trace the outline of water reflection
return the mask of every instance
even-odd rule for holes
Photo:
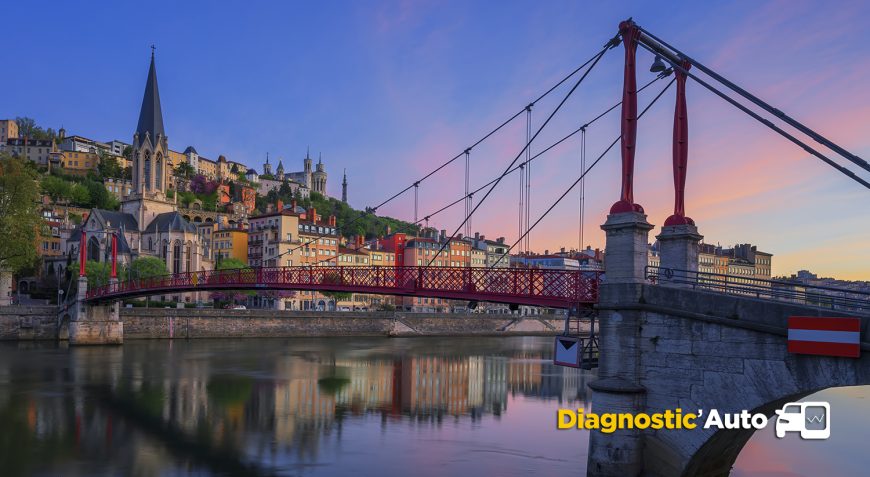
[[[0,345],[0,467],[5,475],[83,475],[108,474],[159,475],[191,474],[260,475],[416,474],[475,473],[523,475],[531,471],[554,473],[565,470],[578,474],[585,466],[585,436],[565,439],[553,430],[555,410],[559,405],[584,407],[586,383],[593,375],[551,364],[551,340],[544,338],[354,339],[159,341],[130,342],[119,348],[57,348],[50,346]]]

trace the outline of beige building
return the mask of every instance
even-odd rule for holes
[[[9,139],[14,139],[18,138],[18,126],[15,120],[5,119],[0,121],[0,144],[6,144]]]

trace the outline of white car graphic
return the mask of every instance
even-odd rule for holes
[[[830,405],[826,402],[807,402],[801,403],[794,402],[785,404],[782,409],[774,411],[777,415],[775,430],[777,438],[784,438],[787,432],[800,432],[801,439],[826,439],[830,437]]]

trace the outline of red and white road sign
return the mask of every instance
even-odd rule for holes
[[[788,352],[793,353],[857,358],[860,356],[861,326],[860,319],[851,317],[811,317],[791,316],[788,321]]]

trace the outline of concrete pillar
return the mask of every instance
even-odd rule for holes
[[[85,300],[87,291],[87,277],[79,277],[77,294],[76,311],[69,325],[69,345],[92,345],[123,344],[123,324],[120,320],[120,303],[116,302],[106,305],[95,306],[86,304]],[[117,284],[117,278],[110,280],[110,284]]]
[[[648,235],[653,225],[647,222],[645,214],[638,212],[622,212],[608,215],[607,220],[601,227],[606,232],[605,278],[600,287],[599,320],[599,379],[589,384],[591,391],[591,411],[597,414],[625,412],[635,414],[645,410],[645,389],[639,384],[640,334],[643,313],[624,306],[639,303],[645,276],[645,268],[648,264]],[[643,438],[638,430],[625,429],[606,434],[595,430],[590,434],[587,470],[588,476],[616,477],[640,475],[643,467]]]
[[[638,212],[625,212],[608,215],[605,223],[601,227],[606,233],[605,277],[607,283],[642,283],[645,279],[645,268],[648,263],[648,238],[649,232],[654,226],[647,222],[645,214]]]
[[[697,278],[698,265],[699,243],[704,237],[698,233],[697,227],[693,224],[680,224],[678,225],[663,226],[661,232],[657,237],[659,243],[660,257],[660,268],[659,279],[660,283],[667,284],[670,279],[686,286],[692,286],[688,282],[695,282]]]

